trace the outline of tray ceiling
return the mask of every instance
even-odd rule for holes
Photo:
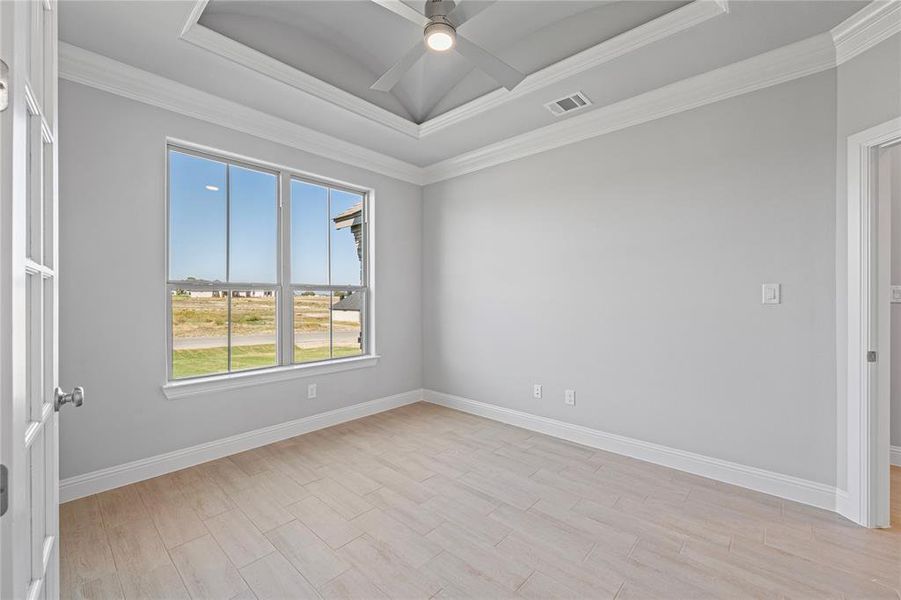
[[[390,93],[370,90],[369,86],[412,46],[422,41],[421,28],[370,0],[352,0],[343,2],[210,0],[201,13],[197,24],[418,125],[498,89],[499,85],[456,52],[427,53]],[[562,0],[553,2],[461,0],[481,4],[479,13],[460,27],[461,33],[527,75],[538,71],[660,17],[689,3],[683,0],[656,1]],[[425,2],[406,2],[421,13]]]

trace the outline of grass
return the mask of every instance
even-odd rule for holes
[[[177,338],[223,336],[227,335],[228,325],[227,297],[203,297],[175,294],[172,299],[173,336]],[[260,297],[248,298],[232,297],[232,335],[272,333],[276,332],[276,303],[274,297]],[[294,317],[295,329],[299,331],[328,331],[329,319],[329,296],[294,296]],[[335,320],[333,327],[336,331],[357,329],[356,325]]]
[[[227,372],[228,353],[225,347],[173,350],[173,375],[175,379]],[[232,348],[232,371],[260,368],[276,365],[276,348],[274,344],[264,344],[260,345],[236,346]],[[301,348],[295,345],[295,362],[308,362],[330,358],[328,346],[309,348]],[[334,350],[334,357],[338,358],[357,355],[361,352],[358,346],[336,346]]]

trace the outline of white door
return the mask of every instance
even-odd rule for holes
[[[55,0],[0,1],[0,59],[7,65],[8,105],[0,115],[0,461],[7,471],[5,490],[8,502],[0,521],[0,599],[56,598],[59,594],[58,511],[58,420],[54,405],[57,376],[57,93],[57,8]]]

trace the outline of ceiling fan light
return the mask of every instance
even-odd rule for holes
[[[455,41],[455,31],[453,27],[445,23],[438,22],[434,22],[425,27],[424,34],[425,43],[429,49],[439,52],[443,52],[453,48]]]

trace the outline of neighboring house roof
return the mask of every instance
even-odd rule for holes
[[[361,223],[362,209],[362,202],[359,202],[333,218],[336,228],[339,229]]]
[[[359,292],[353,292],[332,306],[332,310],[362,311],[362,294]]]

